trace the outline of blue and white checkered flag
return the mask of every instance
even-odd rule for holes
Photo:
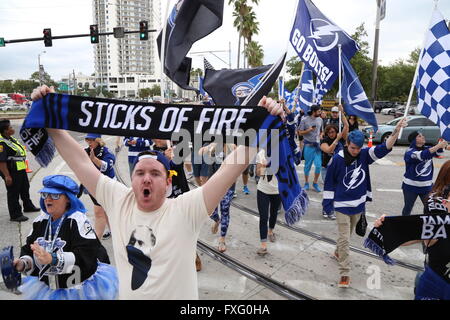
[[[313,104],[313,98],[314,90],[313,77],[312,70],[305,64],[301,79],[299,99],[299,103],[298,107],[300,107],[306,114],[310,109],[310,108]]]
[[[346,57],[342,55],[343,76],[342,85],[342,97],[345,103],[344,108],[345,112],[350,115],[354,115],[365,120],[368,123],[373,126],[375,133],[378,129],[377,121],[372,107],[358,78],[350,63]]]
[[[324,88],[323,87],[322,82],[321,84],[320,79],[317,78],[316,80],[316,84],[314,92],[314,98],[313,100],[314,104],[319,105],[321,105],[323,100],[324,95],[325,95],[328,90]]]
[[[441,135],[446,141],[450,141],[450,32],[441,13],[436,9],[433,14],[431,25],[426,37],[425,45],[420,58],[419,65],[417,86],[418,104],[418,108],[422,114],[438,125],[441,131]]]

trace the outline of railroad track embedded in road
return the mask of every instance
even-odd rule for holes
[[[265,287],[279,295],[291,300],[315,300],[317,299],[305,293],[288,286],[267,276],[260,272],[219,251],[201,240],[198,240],[197,244],[197,248],[201,251],[224,265],[246,277]],[[127,185],[123,179],[116,164],[115,163],[114,167],[118,181],[119,181],[125,185]],[[116,159],[117,164],[117,156],[119,152],[115,151]]]

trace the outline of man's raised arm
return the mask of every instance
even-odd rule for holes
[[[257,149],[252,147],[238,146],[235,150],[226,157],[220,168],[203,186],[203,196],[208,213],[212,213],[228,190],[241,174],[248,166],[250,162],[256,155]],[[258,105],[267,109],[269,113],[275,116],[278,115],[283,116],[283,107],[277,103],[273,99],[264,97],[260,101]]]
[[[77,142],[72,138],[68,132],[64,130],[47,128],[49,134],[53,140],[57,150],[61,156],[72,170],[83,185],[84,185],[91,195],[95,197],[96,187],[101,174],[99,170],[94,165],[87,154]],[[55,92],[54,91],[53,87],[48,87],[44,85],[33,90],[31,97],[33,101],[37,100],[45,96],[46,94]]]

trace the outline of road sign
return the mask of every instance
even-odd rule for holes
[[[61,91],[68,91],[69,89],[67,83],[63,82],[59,82],[58,90]]]

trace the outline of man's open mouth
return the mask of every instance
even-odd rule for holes
[[[150,190],[148,189],[144,189],[143,192],[144,197],[149,197],[150,195]]]

